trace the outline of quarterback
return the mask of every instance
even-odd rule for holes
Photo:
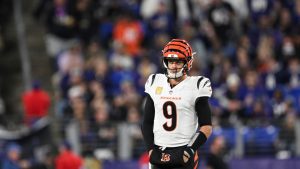
[[[208,101],[212,94],[211,82],[208,78],[201,76],[189,76],[188,73],[192,66],[194,52],[188,42],[182,39],[172,39],[164,48],[162,52],[162,60],[165,70],[165,74],[154,74],[150,75],[145,85],[145,91],[147,95],[143,105],[143,111],[144,115],[142,123],[142,133],[149,153],[150,161],[150,168],[155,169],[196,169],[198,166],[198,155],[197,151],[200,146],[204,144],[212,132],[211,116],[211,112]]]

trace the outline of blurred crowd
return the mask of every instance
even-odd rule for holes
[[[300,70],[299,66],[300,46],[300,0],[258,0],[230,1],[220,0],[204,1],[190,0],[186,1],[136,0],[111,0],[107,1],[85,0],[70,1],[66,0],[40,0],[33,13],[37,21],[45,26],[47,33],[45,37],[47,53],[51,61],[53,70],[53,83],[55,87],[56,115],[67,121],[62,124],[68,124],[69,119],[76,119],[80,125],[80,135],[83,142],[97,142],[92,146],[83,147],[84,153],[90,154],[97,146],[104,147],[112,147],[117,140],[116,129],[114,123],[127,122],[137,124],[135,136],[140,137],[138,124],[142,115],[140,109],[141,102],[144,95],[144,86],[146,78],[152,73],[161,72],[161,51],[166,42],[171,38],[180,37],[190,42],[196,55],[192,70],[190,75],[204,75],[211,79],[214,91],[211,101],[215,126],[221,125],[231,125],[236,122],[230,119],[241,119],[245,125],[265,124],[275,120],[281,121],[292,116],[297,116],[300,112]]]
[[[162,72],[161,61],[161,51],[166,43],[172,38],[183,38],[189,42],[196,53],[190,75],[202,75],[211,79],[213,90],[213,96],[210,101],[213,115],[213,126],[234,126],[237,118],[243,125],[254,126],[263,126],[275,123],[279,129],[278,144],[280,149],[288,149],[293,152],[293,144],[295,140],[294,130],[295,120],[300,114],[300,0],[187,0],[183,1],[173,0],[38,0],[32,15],[36,20],[37,26],[44,26],[46,30],[45,40],[47,53],[52,66],[53,74],[52,80],[55,91],[55,115],[61,119],[61,128],[65,127],[70,121],[75,120],[79,123],[82,146],[82,155],[92,155],[97,148],[110,148],[116,154],[117,130],[115,123],[127,122],[133,125],[131,134],[137,140],[142,140],[139,125],[142,116],[140,108],[144,94],[144,84],[151,73]],[[138,158],[145,149],[141,148],[134,156]]]

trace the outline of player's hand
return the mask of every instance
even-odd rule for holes
[[[158,148],[155,148],[149,151],[150,163],[161,168],[169,167],[173,168],[185,166],[188,166],[192,160],[194,156],[194,152],[191,148],[186,146],[187,147],[182,147],[171,149],[162,150]]]
[[[155,147],[153,149],[149,150],[149,160],[151,164],[157,165],[162,164],[161,159],[161,154],[162,154],[161,150]]]
[[[194,150],[190,147],[186,147],[183,153],[183,161],[186,165],[193,156],[194,158]]]
[[[153,149],[152,149],[150,150],[149,150],[148,155],[150,158],[153,151]]]
[[[187,163],[190,157],[187,153],[188,152],[184,151],[183,159],[184,163]]]

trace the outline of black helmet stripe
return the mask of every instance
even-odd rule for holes
[[[186,47],[182,46],[183,45],[173,44],[169,44],[165,46],[170,48],[170,45],[178,46],[184,48],[186,51]],[[167,49],[167,51],[171,50],[173,49]],[[189,56],[186,56],[186,54],[183,55],[187,57]]]
[[[190,47],[188,43],[182,40],[173,39],[172,41],[177,42],[183,43],[184,44]],[[190,52],[191,54],[192,52],[190,48],[188,48]]]
[[[183,52],[177,49],[167,49],[165,52],[165,53],[171,51],[172,52],[173,51],[178,52],[184,55],[185,56],[186,56]]]
[[[178,44],[169,44],[165,45],[168,46],[172,45],[182,47],[182,48],[186,49],[186,47]]]

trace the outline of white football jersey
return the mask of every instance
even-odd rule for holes
[[[187,78],[172,88],[168,82],[168,78],[163,74],[153,74],[149,76],[149,77],[145,85],[145,92],[149,94],[153,100],[155,109],[155,113],[153,130],[154,134],[154,143],[159,146],[168,147],[175,147],[182,146],[188,144],[198,127],[198,118],[195,109],[195,102],[198,97],[202,97],[204,96],[211,97],[212,93],[211,83],[209,79],[202,76],[187,76]]]

